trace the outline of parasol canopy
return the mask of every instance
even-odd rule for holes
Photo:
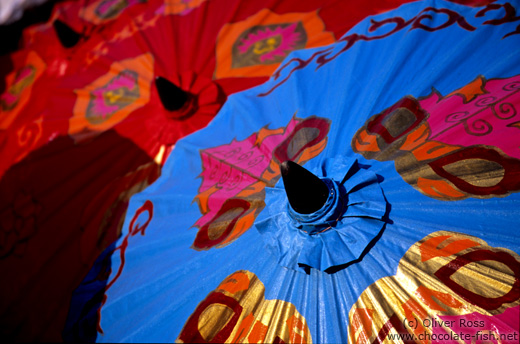
[[[405,5],[396,10],[366,19],[331,46],[291,53],[267,83],[232,96],[208,127],[179,141],[156,182],[131,199],[122,238],[103,253],[74,296],[64,338],[104,341],[262,342],[375,342],[392,341],[436,343],[488,340],[494,335],[505,343],[514,343],[519,334],[520,291],[520,243],[514,229],[520,216],[518,137],[519,77],[518,55],[520,39],[516,6],[503,0],[474,9],[445,1],[426,1]],[[285,161],[297,162],[324,182],[329,193],[321,209],[310,213],[294,210],[281,177],[280,164],[293,166]]]

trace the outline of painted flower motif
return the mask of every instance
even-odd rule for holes
[[[102,0],[96,4],[94,11],[99,18],[104,19],[112,19],[116,17],[123,11],[128,7],[137,3],[146,2],[146,0]]]
[[[5,93],[0,96],[0,108],[4,111],[12,110],[18,103],[20,98],[20,94],[28,87],[34,82],[36,71],[34,67],[30,65],[23,68],[16,73],[15,79],[13,83]]]
[[[201,175],[203,180],[198,194],[195,198],[203,215],[194,225],[199,229],[193,248],[201,250],[224,247],[236,239],[252,226],[257,216],[264,208],[265,186],[274,186],[281,176],[279,166],[280,162],[289,160],[302,164],[316,156],[325,148],[331,121],[316,116],[300,119],[295,116],[285,127],[274,129],[263,128],[242,141],[233,140],[230,144],[209,148],[201,151],[203,171]]]
[[[91,98],[85,115],[87,120],[94,125],[103,123],[109,119],[113,114],[130,105],[137,102],[140,96],[138,81],[138,74],[134,71],[128,70],[124,70],[116,76],[106,85],[100,88],[94,89],[91,93]]]
[[[114,20],[119,17],[120,14],[130,7],[137,4],[141,3],[145,3],[149,0],[99,0],[97,1],[89,1],[90,3],[79,10],[79,16],[85,20],[92,23],[97,25],[105,23]],[[73,4],[68,6],[75,6]]]
[[[251,65],[261,63],[274,63],[279,62],[285,58],[290,52],[298,48],[303,48],[307,40],[303,26],[299,23],[282,24],[267,26],[256,26],[246,31],[244,38],[239,41],[240,43],[237,48],[241,54],[250,54],[249,60],[259,60],[250,62]],[[237,61],[236,65],[240,65],[241,61]],[[243,57],[240,59],[244,60],[247,59]]]
[[[113,62],[108,73],[95,80],[90,84],[80,89],[76,89],[77,99],[73,111],[73,116],[69,121],[69,133],[72,137],[88,129],[94,131],[108,130],[128,117],[131,113],[147,104],[150,99],[150,91],[153,78],[153,67],[154,61],[152,55],[148,53],[136,57]]]
[[[516,252],[500,247],[496,247],[477,237],[452,231],[438,231],[430,234],[411,246],[400,260],[395,274],[381,278],[374,282],[363,291],[349,312],[349,343],[393,342],[391,333],[398,333],[404,337],[432,339],[414,342],[437,344],[474,343],[517,343],[520,323],[520,257]]]
[[[216,65],[214,77],[217,79],[233,77],[269,77],[289,53],[296,50],[327,45],[336,42],[333,32],[326,31],[326,27],[317,10],[309,12],[299,12],[278,14],[265,8],[243,20],[225,24],[218,33],[216,49]]]
[[[252,272],[245,270],[239,270],[230,275],[200,303],[186,322],[176,342],[181,343],[312,343],[312,338],[307,321],[299,312],[294,304],[280,299],[266,299],[266,289],[261,280]],[[215,326],[215,318],[226,326]],[[273,321],[273,313],[277,314],[276,321]]]
[[[315,213],[307,214],[300,214],[293,210],[288,202],[283,185],[281,180],[274,188],[266,188],[267,217],[257,223],[256,227],[262,236],[268,248],[278,259],[279,264],[294,270],[304,271],[313,268],[330,273],[335,272],[361,257],[365,249],[378,235],[383,230],[387,216],[387,204],[376,174],[359,165],[356,160],[343,157],[337,157],[332,159],[326,159],[321,167],[309,170],[322,179],[329,187],[329,196],[325,205]]]
[[[503,197],[511,193],[520,191],[520,157],[518,131],[520,124],[517,105],[520,100],[520,74],[510,78],[488,80],[480,76],[465,86],[456,90],[445,96],[435,90],[427,97],[417,99],[411,96],[406,96],[390,107],[368,119],[352,139],[352,149],[366,158],[381,161],[394,161],[396,169],[403,179],[426,196],[445,201],[462,200],[470,197],[475,198]]]

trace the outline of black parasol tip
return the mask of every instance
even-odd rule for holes
[[[70,48],[76,45],[82,36],[75,31],[69,26],[62,21],[57,18],[53,23],[54,30],[55,30],[59,40],[62,45],[67,48]]]
[[[156,77],[155,82],[161,102],[166,110],[173,111],[179,110],[184,106],[188,99],[188,93],[184,91],[176,85],[165,78],[158,76],[160,77]]]
[[[327,201],[329,190],[326,184],[319,178],[301,166],[294,162],[290,161],[285,161],[280,166],[282,176],[286,193],[291,207],[297,212],[301,214],[309,214],[318,211]]]

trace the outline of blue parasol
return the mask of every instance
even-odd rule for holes
[[[478,342],[497,337],[504,343],[515,343],[519,337],[520,289],[520,241],[516,232],[520,210],[520,141],[517,132],[520,127],[520,20],[514,3],[499,1],[476,9],[442,1],[425,1],[405,5],[394,11],[364,20],[332,46],[296,52],[289,56],[266,84],[230,97],[210,126],[178,142],[160,177],[153,185],[131,199],[122,238],[106,251],[76,292],[64,337],[104,341],[259,342],[345,342],[376,343],[391,341],[435,343]],[[323,207],[310,214],[299,213],[287,198],[279,165],[287,161],[296,162],[322,180],[328,191]]]

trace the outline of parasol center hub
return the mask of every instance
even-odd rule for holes
[[[192,116],[192,115],[196,113],[198,109],[198,105],[197,96],[193,94],[186,92],[186,98],[181,107],[175,110],[169,111],[165,111],[165,115],[168,119],[175,120],[182,120]]]
[[[302,232],[308,235],[317,235],[333,228],[334,228],[337,223],[346,210],[347,200],[348,197],[344,188],[339,182],[329,178],[320,178],[328,188],[328,196],[326,201],[322,207],[313,213],[307,214],[300,213],[293,209],[288,201],[287,206],[287,211],[293,222],[293,225]]]
[[[191,116],[197,111],[197,97],[194,95],[186,91],[179,86],[164,77],[158,76],[155,80],[156,89],[160,100],[166,112],[166,116],[168,119],[181,120]]]
[[[385,227],[389,207],[382,190],[379,177],[373,172],[369,170],[370,166],[358,164],[357,160],[341,155],[333,158],[326,158],[320,163],[316,163],[311,172],[314,178],[297,178],[295,183],[284,179],[272,188],[267,188],[265,202],[268,208],[268,217],[254,224],[264,239],[270,252],[277,258],[279,264],[292,270],[309,272],[309,267],[330,273],[337,272],[361,257],[373,241]],[[287,185],[294,184],[302,189],[308,189],[313,180],[324,188],[317,187],[318,192],[301,192],[300,202],[291,202],[292,188],[287,189]],[[318,206],[310,212],[301,199],[307,195],[304,199],[320,198],[320,202],[313,202]],[[284,167],[282,162],[281,167],[282,176],[292,175],[292,163]],[[322,195],[327,197],[322,201]]]

